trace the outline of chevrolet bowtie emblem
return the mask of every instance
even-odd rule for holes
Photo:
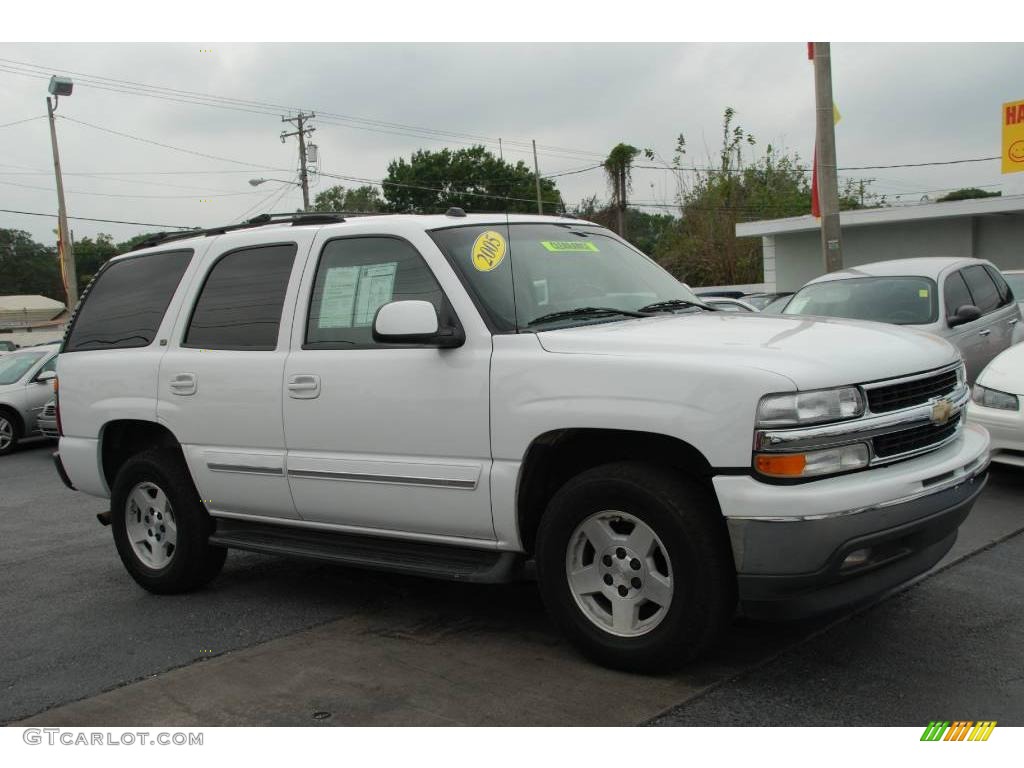
[[[929,421],[935,425],[940,426],[945,425],[958,411],[951,401],[945,399],[937,401],[933,406]]]

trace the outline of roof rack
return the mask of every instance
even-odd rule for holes
[[[261,214],[239,224],[203,229],[199,228],[181,231],[155,233],[133,246],[130,251],[138,250],[173,241],[195,237],[220,235],[228,232],[280,223],[289,223],[296,226],[345,222],[345,214],[330,212],[301,212],[299,213]]]

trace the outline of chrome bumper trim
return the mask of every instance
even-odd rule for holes
[[[793,516],[732,516],[727,519],[757,522],[796,522],[824,520],[872,512],[912,502],[925,497],[951,490],[982,475],[989,468],[990,458],[987,454],[978,458],[962,467],[932,478],[923,480],[922,483],[925,487],[914,493],[895,499],[870,505],[828,513]],[[988,483],[986,477],[983,483]]]

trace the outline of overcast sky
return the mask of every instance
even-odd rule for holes
[[[333,113],[368,120],[483,137],[503,138],[505,158],[533,162],[524,141],[552,148],[540,155],[542,175],[590,166],[619,141],[650,148],[671,160],[677,134],[685,133],[694,163],[718,145],[724,107],[734,107],[738,123],[757,137],[761,151],[768,142],[811,157],[814,130],[813,73],[804,44],[539,44],[463,45],[441,44],[0,44],[0,110],[0,125],[45,114],[46,79],[1,70],[26,61],[58,74],[68,72]],[[173,225],[218,225],[266,210],[294,210],[302,200],[293,186],[278,202],[269,196],[284,185],[249,186],[250,177],[291,178],[298,161],[294,138],[282,145],[280,110],[236,111],[93,88],[78,78],[73,96],[61,100],[57,114],[149,140],[236,161],[200,157],[125,138],[63,119],[57,122],[69,215]],[[834,44],[833,51],[834,96],[843,117],[836,130],[839,166],[898,164],[996,156],[1000,155],[1000,105],[1024,97],[1024,46],[1007,44]],[[324,118],[314,124],[324,172],[380,180],[389,161],[420,148],[462,147],[473,139],[435,138],[403,128],[365,130]],[[56,206],[47,120],[37,119],[0,129],[0,208],[53,214]],[[842,176],[877,179],[872,189],[908,203],[962,186],[980,186],[1010,194],[1024,194],[1024,174],[1002,176],[998,160],[941,167],[841,172]],[[633,182],[634,200],[672,204],[677,189],[671,172],[637,170]],[[564,199],[571,204],[590,194],[609,195],[600,170],[557,178]],[[56,220],[0,212],[0,227],[22,229],[51,244]],[[107,232],[120,241],[146,228],[72,220],[76,238]],[[356,186],[322,177],[318,189],[337,183]]]

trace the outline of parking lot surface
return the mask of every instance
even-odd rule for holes
[[[805,713],[831,707],[829,719],[878,694],[888,680],[892,709],[863,705],[862,721],[882,725],[898,710],[899,691],[933,692],[937,707],[955,704],[958,691],[974,690],[970,712],[931,712],[931,717],[986,717],[1024,722],[1024,714],[998,711],[1024,699],[999,654],[1021,655],[1021,537],[1006,538],[1023,527],[1024,473],[997,471],[964,527],[947,569],[850,620],[771,624],[738,620],[712,657],[670,676],[644,677],[608,671],[582,660],[549,626],[534,585],[474,586],[363,572],[320,564],[232,552],[222,575],[204,590],[188,595],[158,598],[143,591],[123,572],[108,531],[95,521],[105,502],[64,489],[53,470],[47,445],[35,445],[0,460],[0,654],[0,721],[67,725],[140,724],[631,724],[655,719],[657,723],[756,724],[753,702],[776,708],[779,700]],[[928,674],[926,689],[900,674]],[[1001,633],[1016,632],[1018,645],[1002,643]],[[950,673],[951,664],[967,655],[962,672]],[[988,695],[996,711],[977,711]],[[906,717],[916,726],[918,711],[907,709]],[[920,653],[920,664],[907,663],[910,653]],[[890,658],[889,666],[871,667],[880,658]]]

